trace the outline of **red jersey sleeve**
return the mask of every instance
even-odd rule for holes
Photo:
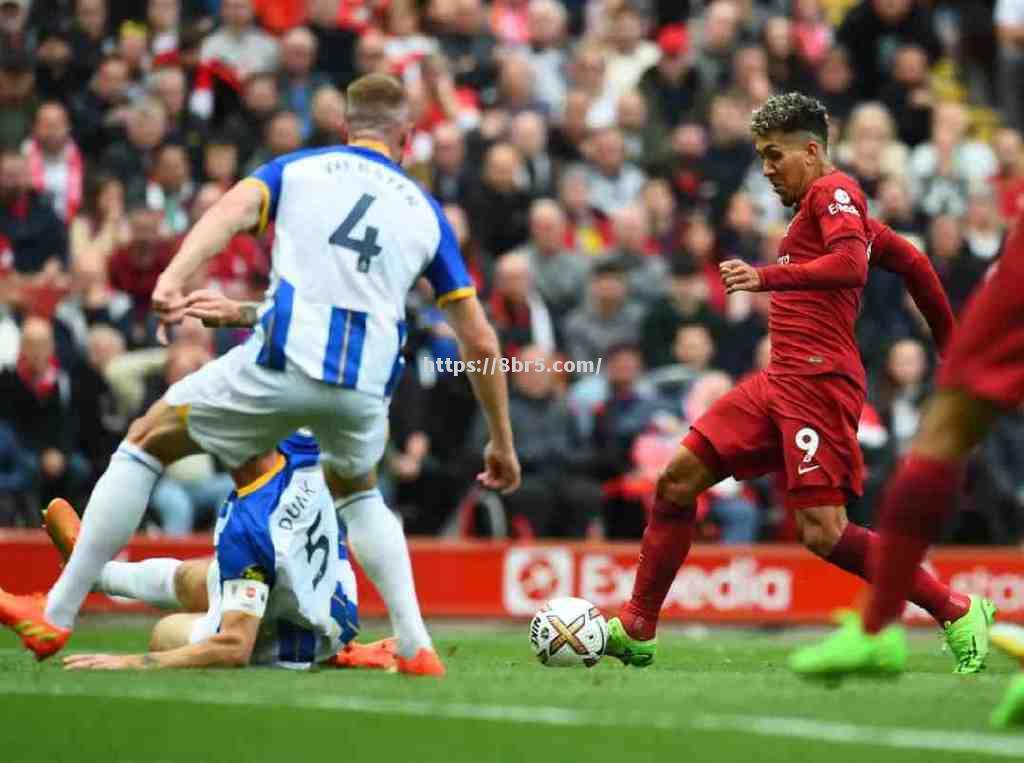
[[[819,228],[825,253],[811,262],[798,265],[771,265],[760,269],[763,289],[771,291],[790,290],[824,290],[862,287],[867,281],[868,259],[866,227],[864,222],[867,216],[864,201],[858,190],[849,191],[838,185],[815,185],[804,200],[807,215],[813,219]]]
[[[929,259],[908,241],[887,226],[875,220],[869,220],[869,231],[872,235],[870,265],[901,275],[908,292],[928,323],[940,355],[944,354],[954,330],[954,319],[951,307],[941,282]]]

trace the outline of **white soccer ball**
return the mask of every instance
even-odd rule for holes
[[[598,608],[584,599],[572,597],[563,597],[550,600],[536,613],[530,624],[530,643],[539,661],[548,667],[568,667],[582,665],[589,668],[597,664],[604,652],[607,641],[607,624],[605,618]]]

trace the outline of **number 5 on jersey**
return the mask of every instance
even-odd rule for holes
[[[373,257],[378,256],[382,250],[377,244],[378,228],[367,225],[364,238],[360,239],[352,238],[351,234],[355,227],[362,219],[371,205],[376,200],[374,196],[367,194],[363,194],[356,204],[339,226],[329,238],[329,243],[353,251],[358,255],[357,270],[367,274]]]

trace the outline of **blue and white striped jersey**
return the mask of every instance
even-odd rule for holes
[[[258,168],[248,180],[260,183],[265,195],[260,227],[275,221],[271,281],[261,313],[260,338],[264,345],[257,362],[282,371],[288,362],[315,379],[388,398],[402,370],[401,351],[406,336],[405,303],[407,293],[422,274],[432,283],[440,304],[475,293],[454,235],[437,202],[378,149],[353,145],[301,151],[280,157]]]
[[[328,659],[355,636],[358,628],[354,574],[348,560],[344,537],[319,464],[319,450],[315,439],[299,432],[279,444],[279,459],[272,470],[251,484],[232,493],[219,512],[215,533],[216,558],[208,574],[209,609],[202,632],[215,633],[223,613],[232,610],[263,616],[251,662],[299,669]]]

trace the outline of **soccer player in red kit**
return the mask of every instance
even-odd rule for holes
[[[780,245],[778,264],[757,268],[733,259],[719,266],[727,291],[773,291],[769,320],[772,353],[769,367],[735,387],[695,422],[679,450],[658,481],[656,503],[644,533],[632,598],[609,624],[608,653],[631,665],[644,666],[654,660],[656,624],[661,606],[690,547],[694,531],[696,498],[729,474],[741,480],[772,472],[785,473],[787,508],[795,511],[800,539],[809,550],[846,571],[868,579],[868,562],[878,535],[847,521],[845,507],[848,496],[862,493],[863,461],[857,438],[858,422],[866,394],[865,374],[853,333],[874,239],[885,246],[892,261],[904,253],[891,231],[868,221],[865,199],[855,180],[833,168],[827,156],[827,115],[821,102],[797,93],[773,96],[753,115],[751,127],[765,173],[785,205],[796,205],[796,213]],[[957,594],[919,566],[910,572],[911,598],[942,624],[957,661],[957,673],[977,672],[985,662],[992,605],[984,600]],[[948,304],[929,265],[931,303],[923,308],[949,316]],[[939,330],[948,338],[951,316],[937,321]]]
[[[880,511],[880,541],[871,596],[861,617],[849,616],[841,629],[821,644],[802,649],[791,657],[791,666],[799,673],[814,675],[839,675],[856,672],[895,672],[904,669],[905,635],[899,625],[891,625],[899,616],[908,597],[908,581],[953,510],[965,459],[1003,412],[1024,404],[1024,213],[1005,243],[1003,256],[992,269],[985,283],[969,301],[963,321],[954,336],[938,380],[938,389],[927,407],[917,434],[889,484]],[[1024,675],[1018,677],[990,719],[995,726],[1024,725]]]

